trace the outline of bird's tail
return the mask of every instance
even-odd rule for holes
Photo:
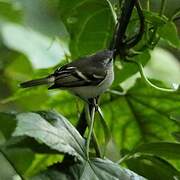
[[[44,85],[48,84],[46,85],[51,84],[54,82],[54,77],[52,76],[53,77],[48,77],[37,79],[24,82],[19,85],[23,88],[26,88],[34,86]]]

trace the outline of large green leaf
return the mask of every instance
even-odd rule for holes
[[[42,115],[35,113],[22,113],[17,116],[18,121],[18,125],[14,134],[14,136],[21,136],[26,135],[34,138],[41,141],[53,149],[54,149],[60,152],[67,153],[74,156],[79,157],[77,158],[81,159],[84,157],[83,149],[84,150],[83,140],[82,138],[72,125],[62,116],[58,116],[53,113],[42,113]],[[52,122],[48,122],[44,119],[48,119]]]
[[[83,179],[90,180],[100,180],[98,179],[105,180],[110,180],[108,179],[115,180],[145,180],[143,177],[139,176],[131,171],[129,170],[123,169],[118,166],[118,164],[116,164],[108,160],[104,160],[96,158],[92,159],[88,162],[80,163],[76,163],[76,164],[69,167],[66,167],[66,172],[64,171],[58,171],[60,172],[53,170],[52,172],[52,169],[41,174],[33,178],[33,180],[42,180],[46,179],[55,180],[81,180],[79,179],[85,180]]]
[[[18,125],[15,131],[14,136],[29,136],[35,138],[35,139],[44,143],[51,148],[56,150],[62,153],[66,153],[77,157],[80,161],[74,163],[74,165],[69,167],[66,172],[62,171],[62,175],[58,175],[60,176],[54,179],[62,178],[61,179],[65,178],[66,179],[71,176],[75,179],[89,179],[100,179],[105,180],[110,178],[113,179],[121,179],[123,180],[132,178],[136,178],[143,179],[137,175],[127,170],[120,168],[119,165],[112,162],[108,160],[98,159],[93,159],[87,160],[86,156],[85,145],[84,140],[73,126],[63,117],[54,113],[50,112],[41,112],[37,113],[22,113],[17,116],[18,121]],[[51,178],[51,173],[49,172]]]
[[[109,126],[112,133],[115,141],[118,145],[119,148],[131,150],[139,144],[150,142],[165,141],[174,141],[171,133],[179,129],[178,124],[170,119],[169,120],[169,115],[176,110],[180,109],[180,98],[179,93],[167,93],[156,90],[148,86],[142,81],[138,80],[134,86],[124,95],[109,95],[105,96],[102,102],[102,108],[104,112],[106,121],[108,121]],[[158,85],[163,86],[163,83]]]
[[[88,1],[80,0],[61,0],[59,5],[60,9],[60,13],[61,17],[67,28],[70,34],[71,39],[70,44],[70,46],[73,57],[77,57],[85,55],[96,52],[98,50],[103,49],[108,47],[112,37],[113,31],[115,24],[115,19],[114,19],[112,10],[110,4],[107,0],[86,0]]]

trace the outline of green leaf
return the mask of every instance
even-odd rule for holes
[[[24,113],[17,115],[18,125],[14,133],[14,136],[24,136],[24,135],[32,137],[39,141],[43,142],[44,143],[53,149],[58,151],[62,153],[67,153],[81,159],[85,156],[84,151],[83,139],[76,130],[63,116],[59,116],[54,113],[51,112],[47,113],[43,113],[42,111],[41,115],[37,113]],[[51,122],[47,122],[46,120],[47,119]]]
[[[69,32],[71,37],[70,46],[71,51],[73,58],[75,58],[96,52],[97,50],[104,49],[108,47],[111,40],[115,24],[115,20],[113,14],[112,8],[110,4],[107,0],[86,0],[88,1],[80,0],[74,0],[73,2],[70,0],[61,0],[60,13],[61,17]]]
[[[157,156],[164,157],[168,159],[180,159],[180,144],[178,143],[162,142],[156,142],[158,143],[153,143],[143,144],[137,147],[134,152],[137,153],[144,153],[153,154]]]
[[[159,28],[158,31],[159,36],[165,40],[169,42],[169,44],[173,46],[174,47],[179,48],[180,46],[180,40],[178,36],[176,25],[172,22],[169,22]]]
[[[80,163],[76,163],[75,165],[68,167],[66,167],[67,172],[61,171],[60,172],[53,170],[47,171],[40,175],[32,179],[34,180],[38,179],[41,180],[48,178],[51,180],[67,180],[71,179],[76,180],[82,179],[91,180],[110,180],[108,179],[114,180],[118,180],[116,179],[123,180],[145,180],[143,177],[139,176],[131,171],[126,169],[120,168],[119,165],[112,162],[108,160],[104,160],[96,158],[92,159],[88,162]]]
[[[118,148],[131,151],[139,144],[151,142],[164,141],[172,142],[174,139],[171,134],[173,132],[179,130],[179,126],[176,122],[169,119],[169,115],[180,107],[180,97],[179,93],[167,93],[156,90],[146,85],[142,80],[138,79],[133,87],[124,95],[118,95],[114,94],[106,95],[101,101],[101,106],[105,116],[106,121],[112,133],[112,136]],[[102,134],[99,134],[99,127],[97,127],[97,137],[102,136]],[[162,87],[164,85],[156,81],[152,81]]]
[[[171,164],[164,160],[160,158],[154,156],[142,155],[143,156],[134,157],[126,161],[126,165],[133,171],[145,177],[150,180],[157,180],[161,179],[166,180],[174,179],[176,176],[177,180],[180,176],[180,174]]]
[[[51,148],[56,150],[60,152],[66,153],[77,157],[80,161],[76,162],[74,165],[67,168],[67,172],[61,172],[65,175],[58,175],[58,177],[62,179],[66,177],[66,180],[70,174],[74,179],[84,179],[86,176],[86,179],[100,179],[104,180],[109,179],[120,179],[124,180],[126,179],[130,179],[130,177],[143,179],[130,171],[121,168],[116,164],[108,160],[98,159],[97,158],[89,160],[86,159],[86,154],[84,140],[72,125],[63,117],[51,112],[40,112],[38,113],[22,113],[17,116],[18,121],[18,125],[14,133],[15,136],[24,136],[24,135],[32,137],[39,141],[44,143]],[[89,176],[87,177],[87,173]]]
[[[45,154],[47,155],[43,154],[35,154],[34,159],[30,166],[29,167],[26,171],[25,174],[27,177],[31,177],[45,170],[49,167],[52,166],[52,165],[62,161],[63,160],[63,156],[61,155],[53,154],[55,155]]]

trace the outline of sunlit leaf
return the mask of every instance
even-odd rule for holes
[[[51,39],[38,33],[38,32],[31,30],[33,29],[28,29],[20,25],[9,23],[3,25],[2,30],[3,42],[4,40],[5,45],[14,50],[16,50],[20,52],[25,54],[28,57],[32,64],[34,68],[46,68],[58,64],[61,60],[65,58],[65,53],[68,53],[68,49],[62,46],[56,41],[55,41],[50,48],[51,43]]]

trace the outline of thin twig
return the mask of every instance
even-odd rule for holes
[[[115,163],[120,164],[121,164],[125,161],[131,158],[133,156],[129,154],[127,154],[124,156]]]
[[[116,90],[112,90],[110,89],[106,91],[109,92],[109,93],[121,96],[124,96],[126,93],[126,91],[122,91],[122,92]]]

